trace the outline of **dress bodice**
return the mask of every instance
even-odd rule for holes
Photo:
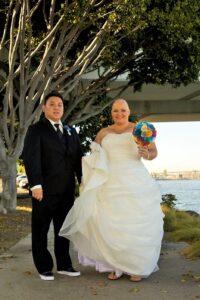
[[[133,139],[132,134],[131,132],[127,132],[119,134],[113,133],[109,133],[103,138],[102,143],[102,148],[106,151],[108,160],[110,163],[115,162],[115,163],[120,162],[131,161],[140,162],[140,158],[138,154],[138,150],[137,145]]]

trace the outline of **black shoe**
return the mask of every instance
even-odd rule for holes
[[[50,281],[54,280],[54,276],[52,272],[50,271],[46,271],[48,272],[42,272],[44,273],[40,274],[39,275],[41,279],[46,281]]]
[[[64,270],[61,270],[57,271],[58,274],[70,276],[74,277],[79,276],[82,274],[80,272],[73,269],[73,267],[71,267]]]

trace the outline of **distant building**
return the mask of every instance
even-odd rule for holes
[[[171,180],[177,180],[177,179],[181,180],[185,180],[185,179],[189,180],[200,179],[200,171],[195,170],[191,171],[176,171],[172,172],[165,170],[162,172],[152,172],[151,174],[155,179],[166,180],[166,179]]]

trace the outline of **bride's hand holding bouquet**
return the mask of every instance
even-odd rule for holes
[[[150,156],[149,145],[153,143],[156,137],[157,132],[156,132],[155,128],[152,124],[145,121],[139,123],[134,127],[133,132],[133,137],[135,141],[138,145],[138,153],[140,157],[142,157],[147,160],[152,159]]]

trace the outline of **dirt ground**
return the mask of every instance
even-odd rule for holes
[[[21,239],[30,233],[31,229],[31,199],[28,197],[23,199],[19,197],[17,200],[17,208],[16,212],[8,213],[6,214],[0,213],[0,254],[4,253],[7,250],[14,245]]]

